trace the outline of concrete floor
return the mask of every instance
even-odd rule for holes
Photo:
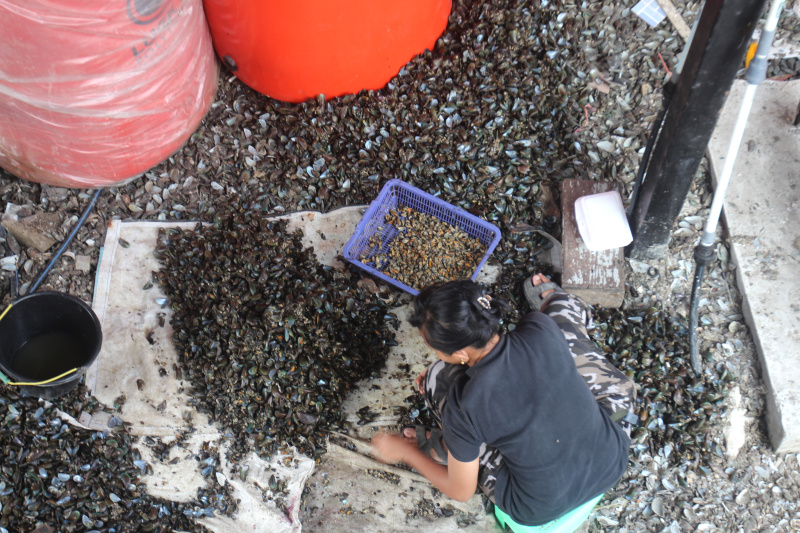
[[[800,452],[800,312],[800,128],[792,126],[800,101],[800,81],[782,82],[765,81],[758,88],[726,196],[723,213],[730,240],[739,286],[744,298],[744,314],[756,344],[767,388],[767,422],[770,440],[777,452]],[[746,82],[738,81],[733,86],[714,133],[708,151],[714,180],[721,174]]]

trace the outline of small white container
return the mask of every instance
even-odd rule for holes
[[[592,251],[600,251],[627,246],[633,239],[620,194],[616,190],[601,193],[580,197],[575,202],[575,214],[579,232],[587,248]]]

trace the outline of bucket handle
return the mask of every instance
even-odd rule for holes
[[[77,371],[77,367],[72,369],[57,376],[41,382],[11,382],[7,376],[0,371],[0,380],[7,385],[20,386],[31,386],[44,385],[64,377]],[[13,304],[9,304],[0,316],[0,321],[6,315],[11,308]]]

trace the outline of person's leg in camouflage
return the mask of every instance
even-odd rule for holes
[[[542,312],[553,318],[564,334],[567,341],[578,371],[582,376],[598,402],[611,416],[613,420],[618,421],[626,415],[629,422],[633,422],[632,415],[636,398],[636,384],[609,362],[588,334],[587,328],[591,326],[591,316],[588,305],[579,298],[557,287],[551,295],[543,296]],[[534,276],[534,284],[550,282],[544,275],[538,275],[539,281]],[[628,433],[630,429],[629,424],[622,424]]]
[[[427,405],[437,423],[441,426],[443,408],[446,402],[448,391],[455,379],[467,371],[468,366],[448,364],[440,360],[430,365],[426,371],[423,381],[423,394]],[[479,453],[480,461],[478,485],[491,501],[494,502],[494,494],[496,479],[496,473],[503,463],[503,458],[500,451],[483,443]],[[410,437],[410,431],[405,436]]]

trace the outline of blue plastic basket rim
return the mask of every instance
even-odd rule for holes
[[[384,204],[386,197],[397,188],[405,189],[412,194],[417,195],[430,202],[452,213],[457,217],[468,220],[494,235],[492,241],[488,244],[486,253],[475,269],[470,279],[474,281],[500,241],[501,233],[497,226],[478,217],[468,212],[462,208],[449,203],[399,179],[393,179],[386,182],[376,198],[365,211],[354,232],[343,248],[343,255],[345,259],[372,274],[384,280],[413,295],[417,295],[419,291],[364,263],[352,256],[352,248],[362,237],[369,238],[370,236],[363,233],[366,225],[372,221],[375,214]]]

